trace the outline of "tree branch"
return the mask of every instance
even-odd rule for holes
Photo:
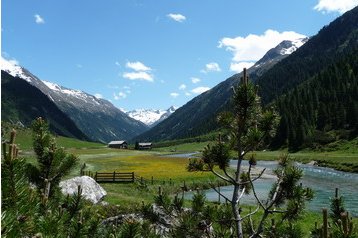
[[[212,173],[223,180],[231,184],[233,184],[233,180],[232,182],[229,178],[226,178],[220,174],[218,173],[210,166],[209,168]]]
[[[258,212],[258,211],[260,207],[261,206],[257,206],[257,208],[252,212],[251,212],[248,214],[244,216],[240,219],[241,221],[247,218],[248,217],[250,217],[257,212]],[[253,227],[252,228],[253,230]]]
[[[223,171],[224,173],[228,178],[229,179],[233,182],[232,183],[236,184],[236,183],[235,179],[228,174],[226,170],[226,168],[224,168]]]
[[[216,192],[221,196],[227,201],[230,202],[230,199],[229,199],[219,191],[216,189],[216,188],[212,183],[212,190],[213,188],[215,192]]]
[[[252,190],[255,198],[260,206],[265,210],[267,209],[265,207],[258,197],[256,192],[255,187],[253,183],[253,180],[251,178],[251,169],[252,165],[250,163],[248,175],[250,184],[251,184]],[[262,172],[263,174],[264,169]]]

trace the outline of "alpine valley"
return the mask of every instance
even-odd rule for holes
[[[274,148],[287,147],[295,151],[305,147],[323,144],[340,139],[349,139],[357,137],[358,112],[358,6],[342,15],[319,31],[315,36],[289,41],[284,41],[269,51],[247,71],[250,79],[258,85],[258,91],[264,106],[275,107],[281,116],[277,134],[271,145]],[[216,131],[219,127],[216,118],[221,112],[230,111],[231,106],[232,87],[238,84],[242,75],[237,73],[216,86],[194,98],[178,109],[171,106],[168,110],[157,110],[141,109],[125,112],[115,107],[108,101],[78,90],[69,89],[50,82],[42,81],[25,69],[2,58],[2,121],[20,122],[26,126],[36,117],[40,116],[49,120],[52,130],[58,134],[84,139],[106,142],[120,139],[136,141],[161,141],[197,137]]]

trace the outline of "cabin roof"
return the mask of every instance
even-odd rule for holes
[[[140,147],[141,146],[150,146],[153,144],[148,142],[147,142],[145,143],[138,143]]]
[[[125,143],[126,143],[128,142],[121,140],[123,141],[112,141],[107,144],[111,145],[121,145]]]

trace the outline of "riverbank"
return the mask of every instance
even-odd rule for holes
[[[311,161],[315,161],[317,165],[324,167],[329,167],[338,170],[346,172],[351,172],[358,173],[358,137],[349,141],[344,140],[336,141],[318,149],[306,149],[295,152],[290,153],[285,149],[278,150],[272,151],[268,150],[258,151],[253,152],[256,156],[258,160],[277,160],[281,154],[289,153],[291,158],[299,162],[304,163],[308,163]],[[207,144],[212,142],[194,142],[192,143],[185,143],[166,147],[156,148],[154,149],[162,152],[173,153],[187,153],[195,151],[202,151]],[[234,157],[236,156],[233,151],[232,156]],[[250,155],[253,153],[248,154]]]

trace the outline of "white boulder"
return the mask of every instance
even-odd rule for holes
[[[59,185],[63,194],[68,195],[66,194],[72,195],[78,192],[78,186],[81,186],[82,191],[82,195],[85,199],[90,201],[95,204],[101,202],[103,199],[107,194],[107,192],[92,178],[88,176],[81,176],[79,177],[74,177],[74,178],[62,181]]]

